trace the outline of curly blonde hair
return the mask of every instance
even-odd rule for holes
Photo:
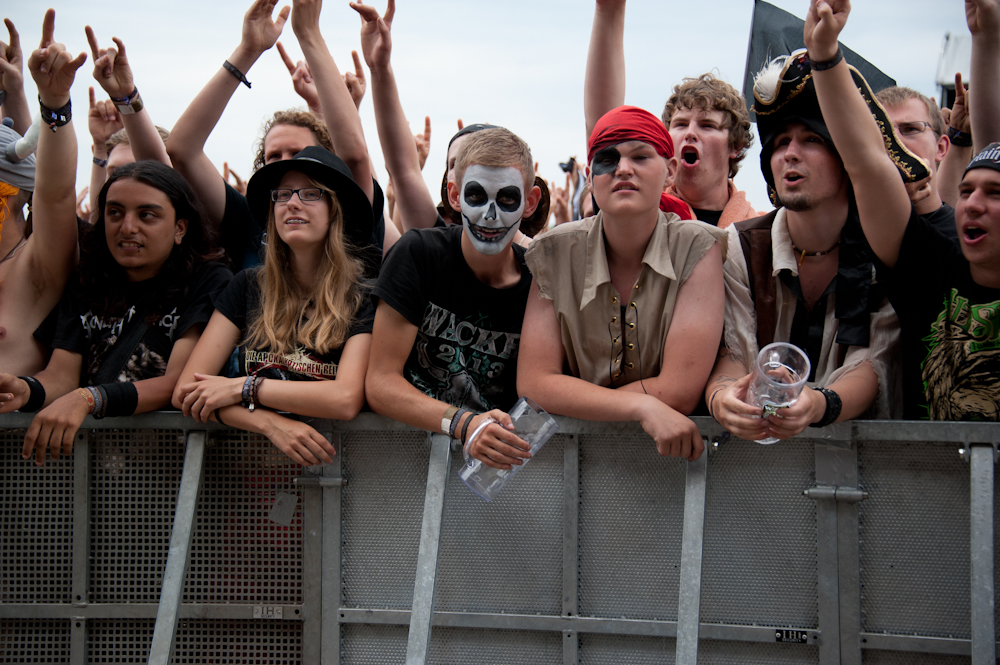
[[[335,154],[331,136],[327,127],[322,119],[313,112],[295,109],[274,112],[272,117],[266,120],[263,125],[261,134],[256,145],[256,154],[253,165],[254,173],[265,164],[265,145],[266,137],[273,127],[280,125],[303,127],[310,130],[316,138],[317,144]]]

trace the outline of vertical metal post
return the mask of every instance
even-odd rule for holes
[[[700,606],[707,476],[707,462],[709,454],[707,448],[697,461],[687,463],[678,606],[678,617],[675,662],[679,665],[696,665],[698,661],[698,646],[700,622]]]
[[[840,593],[838,559],[838,513],[836,499],[832,497],[816,499],[818,624],[822,634],[819,651],[821,665],[841,665]],[[836,487],[839,476],[837,464],[839,457],[831,446],[817,442],[815,446],[816,485]]]
[[[302,570],[303,584],[302,605],[303,619],[302,630],[302,663],[321,663],[324,636],[323,561],[323,537],[324,523],[321,476],[317,478],[321,471],[315,467],[310,467],[305,474],[295,481],[297,486],[302,487]],[[322,432],[325,436],[329,436],[329,432]],[[298,482],[307,480],[313,482]]]
[[[90,430],[77,433],[74,443],[73,467],[74,473],[74,488],[72,574],[72,604],[78,607],[85,607],[89,602],[90,507]],[[70,662],[74,665],[83,665],[87,662],[86,619],[71,619],[71,635]]]
[[[972,665],[996,664],[994,589],[994,480],[995,449],[990,445],[971,445],[970,453],[971,579],[971,613]]]
[[[449,437],[439,434],[428,434],[431,447],[415,579],[406,656],[406,665],[422,665],[426,662],[429,651],[433,616],[435,589],[444,507],[450,464],[451,450]]]
[[[562,613],[564,617],[576,617],[578,612],[579,512],[579,443],[577,435],[566,435],[564,451],[563,500],[563,554]],[[563,634],[563,665],[577,665],[579,643],[577,631],[565,630]]]
[[[324,485],[322,491],[322,640],[321,661],[322,665],[339,665],[341,633],[339,611],[342,604],[341,537],[341,518],[342,484],[338,483],[334,486]],[[330,439],[337,452],[331,465],[325,466],[323,470],[324,478],[342,479],[343,434],[331,434]]]
[[[206,443],[206,431],[193,431],[187,433],[185,460],[177,499],[168,555],[163,578],[160,598],[148,661],[149,665],[166,665],[171,661],[186,574],[203,469]]]

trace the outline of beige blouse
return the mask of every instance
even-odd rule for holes
[[[534,240],[526,254],[526,261],[538,285],[541,297],[552,301],[559,324],[568,373],[597,385],[614,387],[658,375],[661,368],[665,341],[679,289],[699,261],[717,241],[725,252],[726,232],[696,220],[682,220],[675,215],[661,213],[642,260],[642,272],[629,294],[619,294],[611,283],[603,232],[603,214],[561,225]]]

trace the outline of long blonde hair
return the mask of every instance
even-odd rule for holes
[[[352,322],[367,293],[359,281],[362,274],[362,263],[354,255],[354,249],[344,235],[344,216],[335,191],[309,177],[310,185],[321,189],[331,198],[331,214],[325,247],[312,294],[305,293],[293,277],[289,246],[278,236],[272,202],[267,225],[267,244],[264,264],[257,277],[261,295],[259,308],[252,316],[245,342],[249,347],[267,348],[276,353],[290,353],[300,346],[325,354],[342,346],[347,340]],[[311,318],[305,319],[305,310],[311,303],[315,308]]]

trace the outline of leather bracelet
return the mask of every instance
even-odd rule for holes
[[[46,107],[42,101],[39,94],[38,100],[40,108],[42,122],[48,125],[54,133],[57,128],[68,124],[72,118],[72,103],[70,99],[63,107],[54,110]]]
[[[451,420],[449,426],[449,437],[454,439],[455,437],[457,426],[461,420],[462,417],[469,412],[468,410],[463,408],[459,408]]]
[[[835,391],[822,387],[814,389],[822,393],[826,400],[826,410],[824,416],[818,421],[809,425],[811,427],[819,428],[827,426],[835,422],[840,417],[842,410],[842,402],[840,397]]]
[[[470,424],[474,417],[477,415],[470,411],[469,416],[465,422],[462,428],[460,438],[459,440],[464,444],[466,440],[466,438]]]
[[[973,144],[972,135],[961,131],[953,127],[948,126],[947,135],[951,144],[960,147],[972,147]]]
[[[251,88],[251,84],[246,77],[245,74],[238,69],[227,60],[225,60],[223,66],[224,68],[232,74],[235,78],[246,86],[246,87]]]
[[[46,392],[43,385],[34,376],[18,376],[28,385],[29,391],[29,397],[27,401],[18,411],[26,413],[37,412],[44,404],[46,397]]]
[[[108,159],[100,159],[95,156],[92,159],[94,164],[101,168],[106,168],[108,163]]]
[[[215,417],[217,421],[221,424],[225,426],[227,426],[222,419],[220,413],[220,409],[216,409],[214,412]]]
[[[841,62],[844,58],[843,51],[838,42],[838,49],[835,55],[829,60],[817,62],[809,59],[810,68],[814,71],[825,71],[831,69]]]

